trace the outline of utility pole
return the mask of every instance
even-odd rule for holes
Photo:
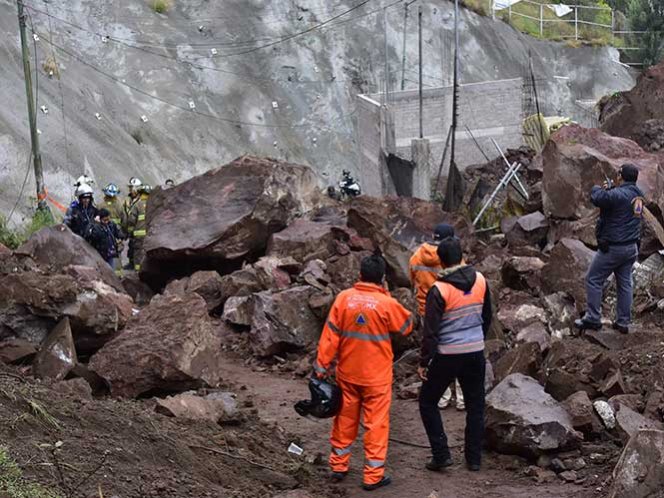
[[[35,177],[38,203],[38,210],[48,211],[48,207],[46,203],[46,195],[43,176],[43,171],[37,130],[36,125],[36,112],[33,94],[30,64],[30,57],[26,31],[26,15],[24,11],[24,7],[23,0],[17,0],[20,34],[26,91],[28,106],[28,113],[31,137],[31,152],[33,159]]]
[[[405,11],[404,16],[403,40],[402,43],[402,61],[401,84],[401,91],[405,91],[405,77],[406,55],[407,29],[407,25],[409,8],[410,3],[405,3],[404,6]]]
[[[422,41],[422,8],[420,5],[418,8],[418,40],[419,48],[418,46],[419,54],[419,137],[420,139],[424,138],[423,133],[423,60],[422,56],[423,52]]]
[[[455,20],[454,24],[455,38],[454,63],[453,84],[453,107],[450,156],[450,166],[448,174],[446,193],[443,206],[444,210],[449,211],[456,211],[460,206],[462,199],[462,184],[463,180],[455,162],[456,135],[458,118],[459,78],[459,0],[455,0]]]
[[[384,45],[385,43],[384,52],[384,56],[385,88],[385,105],[389,105],[389,71],[388,54],[389,46],[388,42],[387,23],[387,8],[385,8],[383,12],[384,28]]]

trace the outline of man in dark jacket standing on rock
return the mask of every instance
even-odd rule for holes
[[[425,311],[423,339],[418,373],[424,382],[419,397],[420,412],[434,456],[426,465],[427,470],[438,471],[453,464],[440,413],[437,405],[444,392],[455,378],[459,381],[465,400],[466,407],[465,454],[467,466],[472,471],[480,471],[482,442],[484,432],[485,376],[484,340],[492,319],[490,292],[485,277],[463,261],[462,249],[459,239],[453,237],[441,241],[437,250],[443,269],[427,296]]]
[[[621,184],[614,188],[609,181],[605,182],[604,187],[594,186],[591,191],[591,202],[601,209],[597,227],[598,250],[594,257],[586,277],[587,309],[583,318],[576,320],[575,325],[580,329],[601,330],[601,307],[604,284],[611,273],[615,274],[617,289],[617,298],[616,317],[612,327],[622,333],[628,333],[631,319],[631,310],[633,297],[632,286],[632,270],[638,256],[638,247],[641,235],[641,222],[644,205],[643,192],[637,187],[638,171],[637,167],[631,164],[624,164],[620,170]]]

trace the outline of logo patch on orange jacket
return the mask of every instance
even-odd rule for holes
[[[363,326],[367,325],[368,321],[364,315],[362,314],[364,313],[359,313],[356,318],[355,323],[358,325]]]

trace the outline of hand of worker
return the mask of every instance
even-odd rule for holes
[[[426,381],[428,380],[428,375],[427,368],[425,367],[420,366],[417,370],[418,376],[419,376],[421,380]]]

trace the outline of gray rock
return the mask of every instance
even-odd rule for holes
[[[36,356],[32,368],[33,373],[36,377],[44,379],[47,378],[57,380],[62,380],[74,367],[78,361],[71,330],[68,318],[63,318],[49,335]]]
[[[592,402],[585,391],[578,391],[567,398],[563,403],[565,409],[571,418],[572,426],[577,430],[585,434],[589,434],[598,433],[602,428],[602,424],[595,413]]]
[[[548,395],[536,380],[518,373],[507,376],[486,398],[486,436],[489,447],[501,453],[514,454],[535,458],[544,453],[575,448],[579,445],[583,438],[582,434],[574,430],[571,419],[561,404]]]
[[[593,404],[594,409],[602,421],[602,422],[607,429],[614,429],[616,425],[615,413],[612,407],[606,401],[600,400],[596,400]]]
[[[615,410],[616,427],[615,428],[618,435],[625,445],[631,437],[641,430],[648,429],[654,429],[661,430],[663,425],[647,418],[624,405],[619,404]]]
[[[516,339],[517,342],[528,343],[537,343],[542,353],[546,352],[551,347],[551,337],[543,323],[535,322],[518,332]]]
[[[253,309],[253,301],[251,297],[247,296],[236,296],[228,299],[224,305],[224,310],[221,318],[230,324],[249,327],[251,324],[251,317]]]
[[[578,240],[563,238],[556,244],[551,252],[549,261],[542,270],[543,291],[551,293],[557,292],[563,289],[573,297],[577,311],[585,306],[586,299],[585,282],[582,277],[587,271],[595,253]]]
[[[545,216],[541,212],[537,211],[518,218],[512,223],[504,228],[508,229],[505,233],[509,246],[538,246],[543,247],[546,242],[549,225]]]
[[[609,498],[652,498],[660,496],[664,485],[664,467],[662,463],[664,459],[664,431],[658,430],[641,430],[631,437],[613,471],[613,483],[609,493]]]

